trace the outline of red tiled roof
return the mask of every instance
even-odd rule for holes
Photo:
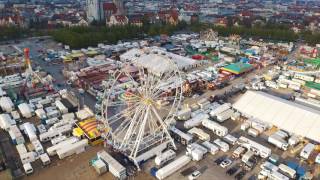
[[[103,6],[103,10],[106,11],[112,11],[114,15],[117,11],[117,8],[115,4],[113,3],[104,3]]]

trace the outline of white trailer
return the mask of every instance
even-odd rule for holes
[[[69,146],[64,147],[58,150],[57,149],[57,154],[60,159],[64,159],[66,157],[70,156],[74,154],[79,154],[85,151],[85,149],[88,145],[88,140],[86,139],[82,139],[82,140],[69,145]]]
[[[310,143],[308,143],[302,150],[300,153],[300,156],[305,159],[308,159],[311,154],[315,148],[316,146],[314,144]]]
[[[33,114],[33,109],[31,109],[31,107],[26,103],[21,103],[23,104],[20,104],[19,103],[18,108],[22,116],[26,118],[31,118]]]
[[[60,100],[56,100],[55,103],[56,107],[58,108],[61,113],[61,114],[65,114],[68,113],[68,110],[65,106]]]
[[[204,141],[202,144],[202,146],[206,147],[211,154],[214,155],[218,153],[219,149],[219,147],[213,144],[208,141]]]
[[[217,139],[213,141],[216,145],[218,145],[221,150],[221,151],[225,152],[229,151],[230,148],[228,144],[220,139]]]
[[[257,155],[261,156],[262,158],[266,158],[270,156],[271,154],[271,149],[260,144],[243,136],[242,136],[238,139],[238,143],[242,146],[246,148],[251,151],[252,151]]]
[[[47,117],[50,118],[58,118],[60,115],[60,111],[58,110],[54,110],[47,112]]]
[[[228,133],[228,129],[225,127],[215,122],[208,119],[204,119],[202,122],[202,125],[207,128],[211,130],[217,135],[222,137],[223,136],[227,135]]]
[[[284,173],[284,174],[289,176],[290,178],[294,179],[296,176],[296,171],[288,166],[284,164],[280,164],[279,167],[280,171]]]
[[[242,122],[240,129],[244,131],[246,131],[249,127],[250,129],[250,123],[248,122],[244,122],[243,124]]]
[[[17,122],[21,122],[20,113],[19,115],[18,111],[13,111],[10,113],[13,119]]]
[[[202,120],[204,119],[208,119],[209,117],[209,115],[205,113],[200,113],[198,114],[194,117],[184,122],[184,127],[188,129],[193,127],[198,126],[202,124]]]
[[[30,141],[32,141],[37,140],[36,129],[34,125],[29,122],[25,123],[20,126],[21,131],[22,129],[23,131],[28,137]]]
[[[97,157],[105,163],[107,164],[108,168],[109,171],[117,178],[121,180],[122,180],[126,179],[127,175],[126,174],[126,168],[123,166],[115,159],[108,153],[104,150],[97,152]]]
[[[238,158],[245,152],[245,148],[240,146],[238,147],[234,150],[234,151],[232,155],[233,157]]]
[[[163,167],[156,172],[156,177],[160,180],[167,178],[167,177],[176,172],[183,167],[185,167],[191,160],[190,156],[184,155],[174,161]]]
[[[230,119],[231,117],[234,113],[235,112],[231,109],[229,109],[225,111],[216,115],[216,118],[218,122],[224,122],[226,120]]]
[[[16,125],[16,121],[15,121],[11,118],[9,114],[0,114],[0,125],[1,129],[3,129],[7,131],[9,131],[11,126],[14,125]]]
[[[278,171],[279,167],[273,164],[268,161],[264,162],[264,163],[260,165],[260,168],[268,172],[274,171]]]
[[[231,104],[230,103],[226,103],[224,104],[219,106],[211,111],[210,114],[211,117],[215,117],[216,115],[225,111],[231,108]]]
[[[190,108],[186,108],[184,109],[183,109],[177,112],[176,116],[178,120],[182,120],[183,121],[187,120],[191,118],[191,110]]]
[[[155,158],[155,163],[157,166],[161,166],[168,162],[169,161],[175,158],[176,157],[176,153],[172,150],[170,149],[162,153]]]
[[[235,137],[230,134],[228,134],[222,138],[224,139],[224,140],[233,145],[235,145],[238,139],[238,138]]]
[[[44,123],[45,121],[45,125],[52,125],[60,121],[59,120],[57,117],[53,117],[55,118],[50,118],[45,120]]]
[[[200,108],[203,110],[205,110],[209,108],[210,104],[210,102],[205,98],[200,100],[196,103],[200,106]]]
[[[273,134],[268,137],[268,142],[285,151],[288,149],[289,144],[281,137],[277,134]]]
[[[70,145],[71,144],[78,142],[80,140],[76,137],[71,137],[57,144],[47,148],[47,152],[49,156],[54,156],[56,154],[57,150],[62,149],[62,148]]]
[[[25,143],[25,140],[21,132],[17,126],[15,125],[14,125],[10,127],[9,134],[13,143],[14,144],[16,145]]]
[[[14,105],[12,101],[9,97],[1,97],[0,100],[0,106],[2,110],[8,113],[9,113],[14,110]]]
[[[201,129],[195,127],[191,129],[187,132],[190,134],[198,136],[200,140],[205,141],[210,141],[210,135],[206,133]]]
[[[294,135],[292,135],[288,140],[289,145],[291,146],[295,146],[296,145],[300,142],[300,138],[298,136]]]

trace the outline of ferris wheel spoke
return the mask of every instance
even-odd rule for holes
[[[150,106],[148,106],[146,110],[145,116],[144,116],[139,129],[137,138],[134,144],[134,149],[133,153],[134,157],[136,157],[139,150],[139,148],[143,135],[145,130],[145,126],[148,118],[148,115],[150,111]]]

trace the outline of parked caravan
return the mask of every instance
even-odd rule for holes
[[[23,154],[27,153],[27,150],[24,144],[18,144],[17,146],[16,144],[16,148],[19,155],[20,156]]]
[[[47,117],[45,111],[42,109],[38,109],[34,111],[36,112],[35,113],[37,117],[41,120],[45,120]]]
[[[308,143],[302,150],[300,153],[300,156],[305,159],[308,159],[311,154],[315,148],[316,146],[314,144],[310,143]]]
[[[67,137],[63,135],[61,136],[59,136],[55,138],[51,139],[51,144],[54,145],[55,145],[67,139]]]
[[[208,119],[209,117],[209,115],[205,113],[200,113],[198,114],[194,117],[184,122],[184,127],[188,129],[189,128],[195,127],[201,125],[203,119]]]
[[[176,116],[178,120],[183,120],[183,121],[187,120],[191,118],[191,110],[190,108],[186,108],[184,109],[183,109],[177,112]]]
[[[216,115],[225,111],[231,108],[231,104],[230,103],[226,103],[224,104],[219,106],[211,111],[210,114],[211,117],[215,117]]]
[[[238,138],[235,137],[230,134],[228,134],[222,138],[224,139],[224,140],[232,145],[235,145],[238,139]]]
[[[285,151],[288,149],[289,144],[281,137],[277,134],[273,134],[268,137],[268,142]]]
[[[200,140],[205,141],[210,141],[210,135],[206,133],[201,129],[195,127],[191,129],[188,131],[189,134],[196,135]]]
[[[247,163],[248,162],[254,157],[255,153],[249,150],[242,156],[241,160],[242,162]]]
[[[44,152],[43,146],[42,145],[39,140],[34,140],[31,142],[34,148],[34,151],[39,155],[43,154]]]
[[[0,114],[0,125],[1,129],[3,129],[7,131],[9,131],[11,126],[14,125],[16,125],[16,121],[15,121],[11,118],[9,114]]]
[[[215,122],[208,119],[204,119],[202,122],[202,125],[207,128],[211,130],[217,135],[222,137],[223,136],[227,135],[228,133],[228,129],[225,127]]]
[[[290,178],[294,179],[296,176],[296,171],[288,166],[284,164],[280,164],[279,167],[280,171],[284,174],[289,176]]]
[[[245,148],[240,146],[238,147],[234,150],[234,151],[232,155],[234,158],[238,158],[243,154],[245,153]]]
[[[161,166],[168,162],[169,161],[175,158],[176,157],[176,153],[172,150],[170,149],[162,153],[155,158],[155,162],[157,166]]]
[[[231,117],[234,113],[235,112],[231,109],[229,109],[225,111],[216,115],[216,118],[218,122],[224,122],[226,120],[230,119]]]
[[[121,180],[122,180],[126,179],[127,175],[126,170],[127,169],[123,166],[115,159],[108,153],[104,150],[97,152],[97,157],[105,163],[107,164],[108,168],[109,171],[117,178]]]
[[[31,118],[33,115],[33,109],[31,109],[31,107],[26,103],[21,103],[23,104],[19,104],[18,107],[19,110],[22,116],[26,118]]]
[[[60,115],[60,111],[56,110],[52,110],[52,111],[47,112],[47,118],[58,118]]]
[[[23,164],[33,162],[36,160],[37,154],[37,153],[30,151],[32,152],[27,152],[23,154],[20,155],[20,159],[22,163]]]
[[[269,179],[276,180],[289,180],[291,179],[281,173],[277,171],[271,171],[268,177]]]
[[[191,143],[193,144],[189,144],[186,149],[187,149],[187,150],[186,154],[192,157],[192,160],[196,161],[200,161],[208,151],[207,148],[204,147],[196,143]]]
[[[219,147],[213,144],[208,141],[204,141],[202,144],[202,146],[206,147],[211,154],[214,155],[218,153],[219,149]]]
[[[29,140],[32,141],[37,140],[36,129],[34,125],[29,122],[25,123],[20,126],[20,129],[22,129],[24,133],[28,136]]]
[[[19,111],[13,111],[10,113],[14,121],[15,119],[16,123],[22,123],[20,116],[21,115],[17,112]]]
[[[8,113],[9,113],[14,110],[14,105],[11,99],[9,98],[11,97],[1,97],[0,100],[0,106],[2,110]]]
[[[14,144],[16,145],[25,143],[25,140],[21,132],[17,126],[16,125],[12,125],[14,126],[11,126],[9,130],[9,134],[13,143]]]
[[[220,139],[216,139],[215,141],[214,139],[214,143],[219,146],[219,147],[221,150],[221,151],[225,152],[229,151],[230,148],[228,144]]]
[[[62,101],[56,100],[55,103],[56,107],[58,108],[61,113],[61,114],[65,114],[68,113],[68,109],[65,107],[63,103],[60,102]]]

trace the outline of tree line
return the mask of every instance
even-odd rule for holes
[[[211,24],[196,22],[189,24],[183,21],[178,23],[177,25],[163,24],[165,23],[150,24],[146,19],[141,26],[130,25],[108,27],[102,26],[60,28],[52,30],[31,30],[14,27],[1,28],[0,35],[0,41],[22,38],[22,37],[34,35],[50,35],[57,41],[76,49],[90,46],[94,46],[100,43],[115,43],[121,40],[128,40],[137,38],[141,38],[149,36],[154,36],[164,34],[171,35],[178,31],[184,31],[199,32],[211,28],[219,33],[220,36],[228,36],[233,34],[237,34],[243,37],[252,37],[270,40],[291,41],[303,40],[307,43],[313,45],[320,42],[320,32],[313,33],[308,31],[303,31],[299,33],[294,33],[288,26],[273,24],[268,24],[248,27],[246,26],[216,26]]]

